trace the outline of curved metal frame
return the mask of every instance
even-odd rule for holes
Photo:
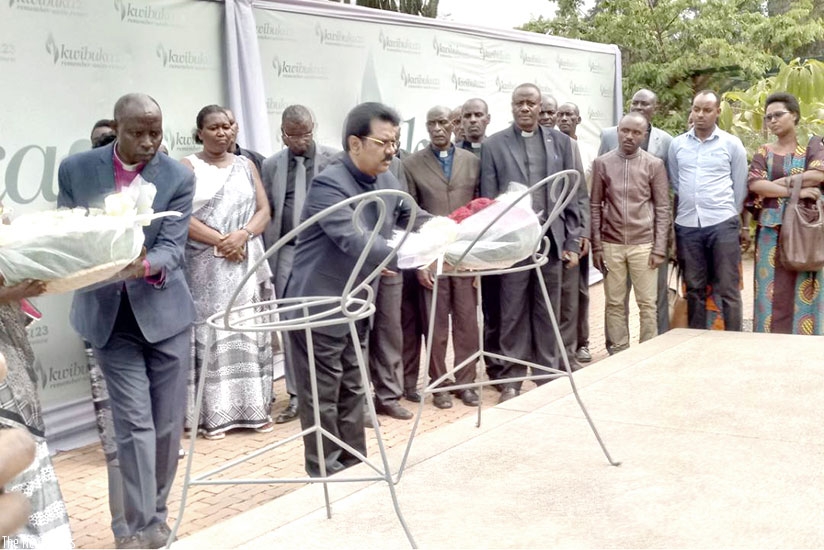
[[[431,394],[473,388],[482,388],[489,385],[530,380],[544,380],[568,377],[575,398],[609,463],[615,467],[621,464],[612,459],[578,392],[558,324],[553,311],[541,269],[549,260],[550,241],[546,235],[551,225],[560,215],[563,210],[574,198],[580,183],[580,173],[575,170],[565,170],[551,175],[534,184],[492,220],[466,248],[449,271],[444,271],[444,256],[438,258],[430,307],[426,343],[426,351],[423,398],[419,404],[417,413],[403,458],[397,474],[396,482],[400,480],[407,463],[409,455],[420,421],[426,396]],[[510,274],[529,270],[535,270],[554,333],[564,366],[563,370],[491,352],[484,350],[482,300],[481,284],[476,287],[479,347],[477,351],[434,381],[429,380],[428,372],[432,351],[432,343],[437,305],[439,280],[446,277],[479,277]],[[499,269],[460,271],[461,263],[474,246],[494,224],[524,199],[549,185],[549,197],[555,203],[542,226],[540,236],[527,263]],[[531,368],[533,372],[524,376],[493,380],[486,379],[485,358],[491,358],[523,365]],[[476,361],[476,382],[438,386],[459,370]],[[478,406],[476,426],[481,427],[482,398]]]
[[[248,455],[227,462],[223,465],[193,478],[192,469],[197,433],[196,426],[189,445],[179,512],[166,547],[171,545],[182,521],[190,485],[205,485],[296,483],[323,483],[327,517],[331,518],[328,482],[386,481],[389,487],[394,510],[411,546],[417,547],[400,509],[395,488],[396,481],[391,472],[373,401],[366,398],[367,408],[375,430],[382,466],[374,464],[350,445],[328,431],[321,425],[312,332],[313,328],[345,324],[349,327],[363,384],[368,393],[370,380],[355,323],[372,315],[375,311],[373,282],[396,255],[394,248],[375,269],[358,283],[360,272],[386,220],[387,208],[383,198],[395,196],[414,205],[412,197],[403,191],[387,189],[364,193],[350,198],[313,215],[283,236],[249,269],[233,294],[226,309],[209,317],[206,322],[211,329],[207,334],[206,350],[211,350],[215,330],[243,332],[284,332],[304,330],[307,341],[311,391],[314,408],[314,424],[295,435],[265,446]],[[276,298],[259,303],[237,306],[236,301],[243,287],[262,264],[304,230],[343,209],[350,209],[355,230],[369,237],[340,296],[323,296]],[[321,477],[296,478],[210,479],[231,468],[312,433],[317,437]],[[328,476],[324,456],[323,440],[324,436],[357,457],[376,472],[375,476],[354,477]],[[209,368],[209,353],[199,375],[194,416],[199,421],[202,405],[206,373]],[[368,204],[375,204],[378,210],[378,220],[374,228],[364,228],[361,213]],[[416,208],[411,208],[411,214],[398,245],[403,242],[411,231],[416,217]],[[301,315],[292,319],[286,319],[280,314],[301,311]],[[310,314],[310,308],[324,307]]]

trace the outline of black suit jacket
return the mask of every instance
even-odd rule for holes
[[[524,150],[519,140],[518,129],[513,125],[487,138],[484,142],[481,151],[481,177],[480,192],[482,197],[494,198],[506,191],[510,181],[527,185],[527,164]],[[581,185],[584,185],[584,177],[579,156],[569,137],[557,130],[538,126],[535,132],[540,132],[546,151],[547,166],[546,173],[550,175],[563,170],[572,169],[578,170],[581,175]],[[564,250],[580,253],[580,239],[584,234],[585,225],[577,201],[573,199],[550,226],[550,235],[559,254]],[[547,208],[551,209],[555,203],[550,195],[550,186],[545,186]]]

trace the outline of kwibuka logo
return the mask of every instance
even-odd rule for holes
[[[48,13],[56,15],[81,16],[88,13],[84,0],[9,0],[9,7],[20,10],[44,13]]]
[[[319,80],[325,80],[329,78],[326,66],[310,63],[304,63],[300,61],[294,62],[289,62],[282,60],[277,56],[273,57],[272,65],[278,77],[287,78],[293,78]]]
[[[319,39],[321,44],[336,46],[351,47],[364,47],[365,41],[364,36],[347,31],[331,31],[317,22],[315,29],[315,34]]]
[[[572,95],[577,96],[587,96],[592,95],[588,86],[576,84],[571,82],[569,86],[570,91]]]
[[[196,52],[189,50],[175,50],[171,48],[165,48],[162,43],[158,43],[156,50],[156,55],[161,61],[163,67],[171,69],[202,70],[210,69],[212,66],[211,60],[207,54],[203,52]]]
[[[147,4],[139,4],[122,0],[114,0],[114,8],[120,15],[120,20],[131,23],[164,26],[175,25],[176,23],[173,13],[168,7],[158,7]]]
[[[542,67],[546,67],[550,65],[549,59],[539,54],[535,53],[531,53],[522,48],[521,47],[520,54],[520,58],[523,65],[532,66]]]
[[[461,76],[453,72],[451,80],[456,90],[465,91],[479,90],[485,88],[485,82],[481,79]]]
[[[597,122],[603,122],[607,120],[606,114],[601,111],[600,109],[589,107],[587,113],[589,120]]]
[[[126,68],[125,58],[122,54],[113,52],[100,46],[78,45],[59,43],[55,40],[54,35],[50,32],[47,37],[44,50],[51,56],[53,63],[65,66],[102,68]]]
[[[196,152],[200,149],[200,145],[195,140],[194,133],[182,133],[179,131],[164,131],[164,141],[171,152],[184,153],[191,153]]]
[[[267,22],[256,27],[258,37],[261,39],[276,40],[294,40],[294,32],[288,27],[284,26],[279,23],[275,25]]]
[[[589,71],[595,74],[603,74],[607,72],[607,68],[596,60],[591,58],[588,62]]]
[[[288,103],[285,99],[281,98],[276,99],[271,97],[267,97],[266,101],[267,113],[272,114],[280,113],[285,110],[288,105]]]
[[[612,86],[608,84],[601,84],[600,87],[600,93],[601,97],[607,98],[611,98],[613,95],[613,86]]]
[[[514,90],[517,85],[515,81],[502,79],[501,77],[496,77],[495,83],[498,92],[510,92]]]
[[[573,60],[567,57],[561,56],[559,53],[556,57],[556,63],[559,69],[566,70],[575,70],[577,67],[577,63]]]
[[[490,61],[505,62],[510,62],[510,56],[508,52],[501,48],[489,49],[483,44],[481,44],[480,49],[480,53],[481,59]]]
[[[405,87],[419,89],[440,89],[440,79],[429,75],[410,73],[405,70],[405,67],[402,67],[400,76]]]
[[[469,57],[460,44],[455,42],[440,42],[436,36],[433,40],[433,45],[436,55],[443,57],[453,58],[458,57]]]
[[[387,51],[403,53],[420,54],[422,49],[420,42],[407,38],[394,37],[385,33],[381,29],[378,39],[383,50]]]

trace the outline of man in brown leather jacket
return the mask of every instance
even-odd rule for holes
[[[647,133],[647,121],[640,113],[631,112],[623,117],[617,127],[619,148],[596,158],[593,164],[590,203],[591,215],[592,263],[605,274],[606,331],[613,344],[613,353],[629,348],[629,336],[624,305],[627,291],[626,280],[630,277],[640,312],[640,341],[643,342],[657,335],[657,269],[665,260],[668,230],[670,223],[667,173],[663,161],[641,149]]]

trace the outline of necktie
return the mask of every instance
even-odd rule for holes
[[[305,158],[301,156],[295,156],[296,165],[295,168],[295,185],[294,194],[293,217],[293,227],[297,227],[300,222],[302,209],[305,201],[306,193],[306,179]]]

